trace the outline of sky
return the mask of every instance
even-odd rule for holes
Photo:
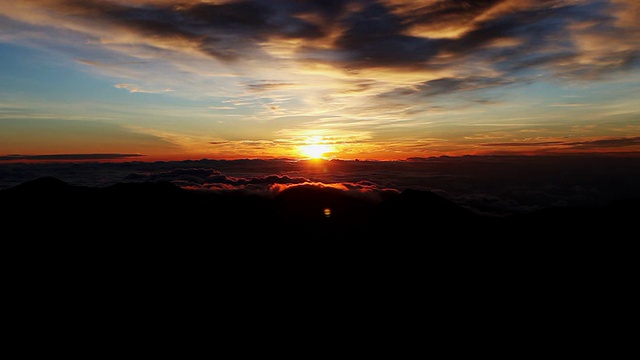
[[[389,160],[467,155],[544,155],[590,153],[627,154],[640,151],[640,2],[636,0],[488,0],[484,1],[346,0],[2,0],[0,18],[0,162],[60,160],[135,161],[148,160],[307,158]]]

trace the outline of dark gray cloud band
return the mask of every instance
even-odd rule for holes
[[[535,142],[512,142],[490,143],[481,144],[482,146],[493,147],[560,147],[579,150],[603,150],[616,148],[629,147],[636,148],[640,147],[640,137],[626,137],[624,138],[616,138],[602,139],[587,141],[557,141]]]
[[[22,160],[31,161],[63,161],[86,160],[111,160],[126,159],[145,156],[141,154],[130,154],[108,153],[103,154],[48,154],[26,155],[8,155],[0,156],[0,161],[18,161]]]
[[[634,12],[632,1],[571,1],[543,0],[539,1],[501,0],[473,1],[404,1],[400,0],[284,1],[243,0],[216,2],[187,1],[177,2],[161,2],[141,1],[129,3],[100,0],[49,0],[38,4],[50,9],[65,19],[92,19],[96,26],[102,23],[119,28],[149,39],[152,46],[156,41],[178,41],[220,60],[228,61],[265,55],[260,48],[266,43],[290,39],[303,40],[298,49],[301,61],[328,61],[343,68],[392,67],[445,68],[461,61],[488,61],[496,70],[511,72],[538,66],[556,66],[556,70],[577,74],[603,67],[626,67],[638,64],[638,25],[620,21],[619,13],[629,6],[628,12]],[[586,55],[577,41],[590,38],[612,39],[611,48]],[[592,62],[585,61],[585,54]]]

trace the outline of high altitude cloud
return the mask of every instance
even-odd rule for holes
[[[452,67],[461,63],[482,65],[473,69],[490,66],[485,72],[501,75],[538,67],[550,67],[559,73],[574,76],[592,75],[605,69],[622,68],[637,64],[639,23],[632,18],[638,13],[638,5],[633,0],[621,1],[496,0],[476,1],[409,1],[403,0],[283,1],[242,0],[232,1],[186,1],[24,0],[3,5],[0,14],[11,19],[43,27],[52,27],[83,35],[98,45],[123,51],[142,59],[145,48],[186,54],[207,56],[226,63],[260,59],[324,63],[346,70],[385,67],[409,70],[448,70],[455,75],[470,76]],[[417,80],[423,83],[437,78]]]

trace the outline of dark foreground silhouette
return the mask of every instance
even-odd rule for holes
[[[446,318],[467,308],[476,315],[490,309],[498,311],[523,311],[534,318],[559,309],[576,309],[576,316],[583,316],[584,301],[597,289],[597,294],[611,296],[629,287],[627,281],[635,262],[636,223],[638,219],[638,201],[619,202],[596,208],[551,208],[531,213],[499,218],[478,215],[431,192],[408,190],[374,202],[330,188],[292,187],[273,197],[189,191],[170,183],[123,183],[102,188],[73,186],[54,178],[42,178],[0,191],[3,259],[11,295],[18,305],[38,309],[44,305],[76,312],[86,306],[109,317],[123,307],[127,312],[161,303],[173,309],[202,309],[223,300],[222,309],[241,308],[243,312],[259,306],[304,306],[302,299],[314,299],[340,308],[395,304],[393,309],[411,309],[411,317],[426,304],[446,309]],[[94,300],[107,303],[93,309]],[[350,306],[344,301],[349,298],[358,300]],[[134,299],[145,299],[133,307]]]
[[[252,240],[281,239],[340,241],[386,240],[399,242],[421,240],[438,241],[481,241],[493,240],[530,241],[586,241],[594,236],[604,239],[633,239],[640,206],[639,200],[616,201],[605,206],[585,208],[559,207],[503,217],[482,216],[429,191],[406,190],[399,194],[391,193],[379,201],[354,196],[336,189],[311,187],[292,187],[272,197],[242,194],[236,192],[218,193],[183,189],[169,182],[121,183],[112,186],[97,188],[70,185],[56,178],[45,177],[0,191],[0,201],[6,231],[10,228],[21,238],[37,239],[62,237],[66,239],[101,239],[147,241],[172,239],[186,242],[200,240],[230,241],[234,239]]]

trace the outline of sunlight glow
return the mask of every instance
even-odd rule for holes
[[[315,136],[307,138],[304,145],[298,146],[298,150],[300,154],[306,157],[314,159],[319,159],[324,157],[326,153],[331,152],[335,150],[333,146],[327,143],[323,143],[323,138]]]
[[[311,158],[322,158],[324,154],[330,151],[331,151],[331,147],[328,145],[306,145],[304,146],[300,146],[300,152],[304,155]]]

